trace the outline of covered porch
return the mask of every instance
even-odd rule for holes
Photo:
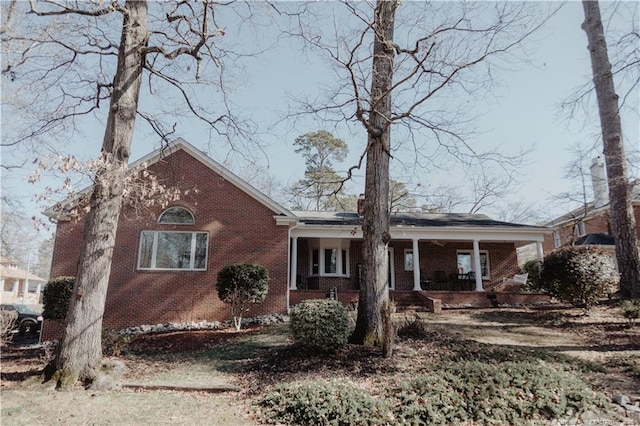
[[[391,294],[397,294],[400,299],[409,297],[401,294],[414,292],[444,300],[449,298],[448,294],[461,293],[482,293],[518,273],[517,247],[535,243],[537,257],[543,258],[542,244],[545,233],[551,232],[545,228],[493,221],[481,215],[452,215],[404,214],[409,216],[398,222],[398,216],[390,228],[391,240],[388,246],[388,260],[389,264],[388,283]],[[289,278],[290,306],[305,298],[315,298],[333,291],[352,299],[363,283],[362,232],[358,222],[358,216],[347,219],[344,215],[336,218],[315,218],[301,220],[298,225],[290,229]],[[482,294],[471,296],[476,303],[492,303]]]

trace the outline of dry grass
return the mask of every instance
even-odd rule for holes
[[[2,424],[187,424],[250,425],[260,423],[253,415],[253,403],[270,385],[309,379],[346,378],[358,383],[362,387],[384,385],[384,377],[418,375],[425,364],[462,356],[509,357],[515,359],[543,358],[552,362],[563,363],[585,373],[595,388],[609,395],[620,392],[639,399],[640,380],[634,362],[640,362],[640,327],[628,328],[616,307],[599,307],[590,317],[579,316],[579,311],[564,307],[560,309],[516,309],[448,311],[440,315],[419,314],[428,331],[423,338],[397,339],[393,358],[383,359],[380,350],[349,345],[330,355],[312,353],[290,342],[287,327],[283,325],[249,329],[238,333],[231,331],[205,331],[142,336],[134,340],[121,357],[130,370],[122,380],[132,383],[165,384],[202,386],[221,384],[241,385],[244,391],[223,394],[187,393],[172,391],[118,391],[93,393],[80,389],[68,392],[59,392],[42,383],[39,374],[46,360],[42,349],[2,348]],[[397,321],[403,321],[403,314],[398,314]]]

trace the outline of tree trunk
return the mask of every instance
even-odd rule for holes
[[[87,214],[75,285],[66,318],[63,338],[55,361],[57,386],[66,388],[74,385],[79,379],[89,383],[98,377],[101,364],[102,352],[101,340],[103,315],[118,222],[122,201],[124,183],[137,110],[144,59],[144,50],[147,40],[147,2],[128,0],[125,5],[121,40],[118,53],[118,62],[114,80],[107,125],[104,136],[101,157],[103,165],[96,174],[93,191],[90,201],[90,210]]]
[[[622,297],[640,298],[640,256],[627,169],[617,95],[615,91],[598,1],[590,0],[583,0],[585,19],[582,28],[587,35],[592,67],[593,77],[597,98],[603,138],[603,149],[607,173],[610,203],[610,212],[615,242],[618,267],[621,274],[620,285]]]
[[[389,298],[387,249],[390,238],[389,229],[389,176],[390,142],[391,88],[393,72],[394,51],[392,44],[397,1],[378,0],[376,5],[374,27],[375,32],[370,105],[370,113],[368,123],[368,140],[365,185],[365,200],[363,230],[363,253],[364,285],[361,287],[356,327],[351,342],[372,346],[381,346],[384,341],[385,330],[381,313]]]

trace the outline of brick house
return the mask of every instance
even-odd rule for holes
[[[594,200],[578,208],[549,221],[545,225],[553,230],[552,234],[545,235],[543,250],[549,252],[556,248],[568,245],[582,245],[586,244],[599,246],[615,257],[615,248],[611,222],[607,183],[604,170],[604,165],[599,157],[592,160],[591,172]],[[636,232],[640,239],[640,184],[636,182],[631,186],[632,203],[636,224]]]
[[[229,308],[218,299],[215,284],[218,271],[228,263],[253,262],[266,266],[270,276],[270,289],[265,302],[252,308],[249,315],[288,312],[289,306],[305,298],[322,298],[332,289],[338,292],[340,300],[348,301],[357,298],[362,261],[362,220],[357,212],[336,213],[289,211],[254,188],[182,139],[178,139],[167,148],[153,152],[131,165],[131,169],[144,165],[161,180],[184,189],[195,189],[167,208],[152,207],[150,213],[142,213],[125,206],[119,220],[105,311],[104,325],[116,329],[143,324],[229,319]],[[493,221],[484,215],[403,213],[393,216],[391,227],[389,287],[400,300],[413,293],[432,294],[456,293],[479,294],[476,298],[487,303],[483,291],[517,272],[516,247],[535,242],[540,257],[546,228]],[[82,218],[72,219],[52,208],[45,213],[57,222],[51,276],[75,275],[84,225]],[[64,206],[74,201],[68,200],[59,205]]]

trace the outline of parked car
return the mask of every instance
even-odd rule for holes
[[[20,335],[36,333],[40,332],[42,325],[43,318],[40,312],[33,309],[26,305],[18,304],[1,304],[0,309],[7,311],[14,311],[18,314],[14,328]]]

